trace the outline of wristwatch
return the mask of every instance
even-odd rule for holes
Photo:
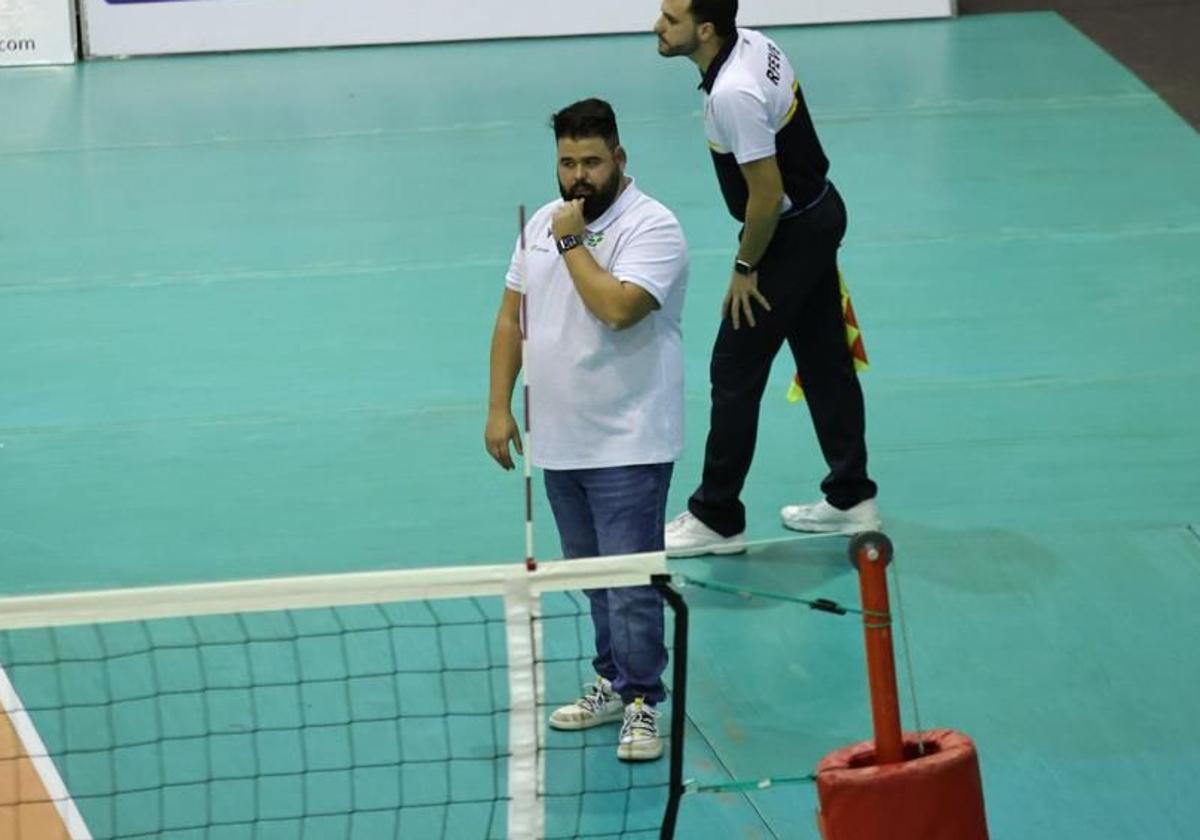
[[[739,258],[735,259],[734,270],[739,275],[747,276],[755,272],[755,266],[744,260]]]
[[[582,238],[574,234],[568,234],[555,242],[559,253],[563,254],[583,244]]]

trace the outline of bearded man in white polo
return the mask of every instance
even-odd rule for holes
[[[680,225],[668,208],[641,192],[625,171],[626,159],[612,108],[603,100],[587,98],[553,115],[560,197],[535,212],[526,227],[525,277],[520,276],[520,242],[514,252],[493,336],[490,360],[490,395],[484,445],[502,468],[513,469],[512,447],[522,453],[520,433],[511,409],[512,392],[522,364],[528,369],[533,464],[544,471],[546,489],[567,559],[662,550],[667,494],[674,462],[683,451],[683,367],[680,322],[688,272],[687,247]],[[588,591],[595,634],[595,678],[576,701],[552,712],[551,727],[572,730],[620,722],[617,757],[629,761],[654,760],[663,754],[655,707],[666,698],[661,677],[667,663],[661,595],[651,586]],[[523,360],[520,323],[521,295],[526,294],[527,333]]]

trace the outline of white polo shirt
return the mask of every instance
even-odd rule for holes
[[[656,300],[660,306],[627,330],[613,330],[589,311],[579,295],[550,229],[553,212],[564,203],[558,199],[538,209],[526,225],[526,283],[528,327],[524,365],[530,392],[531,459],[538,468],[558,470],[615,467],[676,461],[683,452],[683,373],[681,317],[689,267],[686,242],[679,222],[666,207],[641,192],[631,180],[608,211],[587,226],[585,245],[600,266],[620,280],[638,285]],[[507,288],[521,292],[519,240],[506,279]]]

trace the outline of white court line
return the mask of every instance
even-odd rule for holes
[[[18,738],[64,824],[71,840],[92,840],[92,835],[65,784],[4,668],[0,664],[0,707],[7,715]]]

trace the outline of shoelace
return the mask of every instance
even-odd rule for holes
[[[584,694],[577,702],[578,706],[593,714],[598,713],[602,708],[606,701],[606,693],[602,685],[598,681],[584,685]]]
[[[657,711],[652,708],[639,703],[634,709],[626,714],[620,735],[622,740],[637,734],[652,736],[657,736]]]

